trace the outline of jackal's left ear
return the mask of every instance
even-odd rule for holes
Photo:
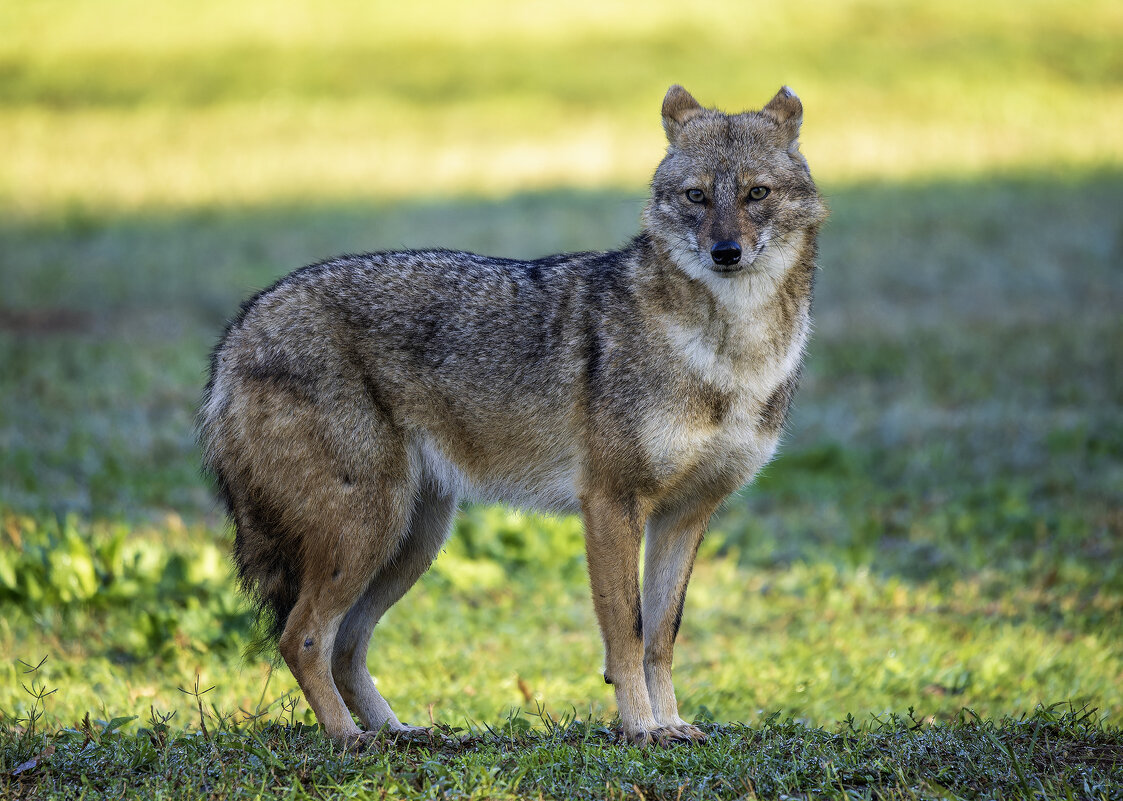
[[[763,114],[773,119],[778,125],[785,139],[785,147],[790,150],[797,146],[797,142],[803,115],[803,108],[801,102],[794,92],[785,85],[762,109]]]
[[[703,108],[688,91],[678,84],[671,86],[665,96],[662,107],[662,115],[664,128],[669,141],[673,142],[684,124],[694,117],[703,112]]]

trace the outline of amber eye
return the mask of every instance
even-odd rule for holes
[[[694,188],[687,190],[686,197],[693,203],[702,203],[705,199],[705,195],[702,190]]]
[[[769,188],[761,186],[757,186],[750,189],[749,194],[749,198],[754,201],[758,201],[764,199],[770,192]]]

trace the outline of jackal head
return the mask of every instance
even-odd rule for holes
[[[683,87],[674,84],[668,91],[662,105],[663,123],[669,143],[667,153],[654,174],[651,197],[643,215],[648,232],[689,276],[699,278],[716,274],[729,277],[756,271],[783,270],[794,258],[807,232],[813,233],[826,216],[826,208],[810,176],[808,165],[797,147],[803,106],[792,90],[784,86],[761,110],[729,115],[715,109],[704,109]]]

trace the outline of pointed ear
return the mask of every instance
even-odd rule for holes
[[[785,138],[785,145],[789,150],[796,146],[802,120],[803,108],[799,99],[789,87],[784,85],[762,110],[762,114],[766,115],[778,124]]]
[[[703,109],[693,96],[681,86],[676,84],[671,86],[665,96],[662,107],[663,124],[669,141],[673,142],[684,124],[691,119],[701,113]]]

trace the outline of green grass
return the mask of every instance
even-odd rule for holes
[[[682,798],[803,797],[1123,797],[1123,225],[1123,65],[1117,2],[797,2],[781,4],[577,3],[302,4],[183,2],[33,0],[0,5],[0,527],[0,797],[538,797]],[[681,710],[715,735],[706,746],[642,752],[615,742],[576,518],[546,519],[495,508],[469,508],[433,569],[378,629],[369,665],[402,718],[461,738],[345,756],[322,741],[288,671],[243,655],[254,625],[228,568],[229,532],[199,471],[191,424],[211,345],[240,300],[290,269],[339,252],[436,245],[521,257],[619,244],[635,231],[647,180],[663,146],[657,106],[672,81],[727,109],[762,104],[782,82],[796,87],[807,106],[803,147],[834,211],[823,234],[815,333],[782,455],[715,519],[692,583],[675,663]]]
[[[0,789],[13,799],[32,793],[41,798],[110,797],[159,798],[434,798],[691,799],[823,797],[869,799],[961,798],[1115,798],[1123,775],[1123,731],[1105,726],[1087,711],[1051,707],[1021,718],[986,722],[967,711],[948,726],[932,727],[912,716],[896,716],[857,725],[851,720],[825,731],[773,716],[757,728],[701,724],[711,737],[704,745],[650,752],[623,745],[600,722],[569,718],[558,721],[539,715],[546,728],[531,729],[526,717],[512,716],[492,728],[442,729],[429,740],[408,743],[386,740],[360,756],[333,750],[307,726],[285,722],[239,727],[214,719],[195,735],[174,736],[158,715],[135,727],[126,719],[95,723],[88,720],[55,736],[51,751],[41,750],[21,763],[16,776],[0,775]],[[6,754],[29,754],[41,738],[29,736],[27,743],[5,745]],[[20,776],[34,773],[40,762],[51,767],[30,782]]]

